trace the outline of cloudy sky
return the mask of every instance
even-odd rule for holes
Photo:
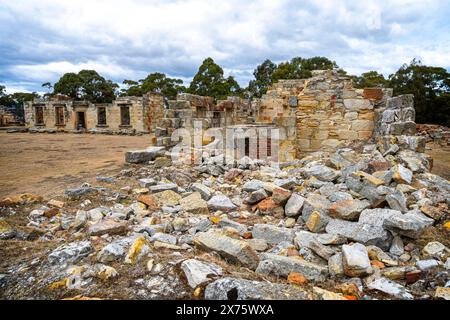
[[[247,84],[255,67],[267,58],[278,63],[296,56],[309,57],[319,55],[329,57],[350,73],[357,74],[371,70],[377,70],[387,75],[395,71],[404,63],[418,57],[424,63],[450,69],[450,1],[434,0],[351,1],[333,0],[308,1],[304,0],[220,0],[133,0],[0,0],[0,84],[6,85],[9,90],[43,91],[41,84],[48,81],[54,83],[64,72],[77,72],[82,69],[95,69],[105,77],[120,83],[125,79],[139,80],[151,72],[159,71],[189,82],[204,58],[210,56],[243,85]]]

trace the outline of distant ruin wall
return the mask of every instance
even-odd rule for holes
[[[26,126],[32,131],[41,132],[52,132],[56,131],[67,132],[77,131],[81,130],[92,133],[122,133],[126,134],[135,133],[150,133],[159,125],[164,113],[164,104],[163,95],[156,93],[150,93],[140,97],[119,97],[111,103],[101,104],[96,104],[85,101],[76,101],[63,97],[58,97],[47,100],[38,99],[24,104]]]

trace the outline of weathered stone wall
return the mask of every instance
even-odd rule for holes
[[[20,124],[17,118],[13,113],[6,109],[6,107],[0,106],[0,126],[7,126]]]
[[[146,133],[151,132],[154,127],[159,124],[164,108],[164,103],[162,95],[158,94],[148,94],[143,97],[121,97],[109,104],[95,104],[84,101],[75,101],[59,97],[49,100],[35,100],[25,104],[25,118],[26,124],[31,130],[42,131],[76,131],[79,127],[78,111],[84,113],[85,131],[95,133]],[[129,112],[130,124],[125,126],[122,122],[121,111],[122,106],[129,107]],[[64,107],[64,118],[62,125],[57,125],[56,120],[57,117],[56,112],[57,107]],[[36,107],[43,107],[43,124],[36,123]],[[106,124],[99,124],[99,108],[104,108],[106,113]]]
[[[78,112],[84,112],[87,132],[118,132],[122,133],[149,132],[156,134],[153,144],[168,147],[176,145],[179,141],[172,141],[172,135],[176,129],[193,129],[196,124],[200,124],[203,132],[211,128],[229,128],[237,125],[236,130],[250,131],[256,128],[278,128],[276,140],[280,161],[288,161],[319,150],[330,151],[359,142],[378,142],[386,151],[394,145],[400,148],[423,152],[425,145],[424,139],[416,136],[415,114],[412,95],[392,97],[392,89],[371,88],[357,89],[353,87],[351,79],[335,70],[324,71],[313,71],[313,76],[308,79],[281,80],[273,85],[262,98],[251,101],[236,97],[231,97],[215,102],[213,98],[183,93],[178,95],[176,100],[166,101],[161,94],[152,93],[139,97],[121,97],[109,104],[93,104],[58,97],[50,101],[35,101],[27,104],[25,110],[27,124],[31,128],[41,130],[60,130],[69,131],[76,130],[78,125]],[[42,106],[44,113],[44,125],[36,124],[34,106]],[[55,109],[58,105],[64,108],[64,125],[56,125]],[[130,125],[124,125],[121,119],[121,106],[129,107]],[[99,125],[98,120],[98,108],[106,108],[106,125]],[[212,138],[202,136],[202,145],[211,144]]]
[[[204,132],[210,128],[223,128],[233,125],[243,123],[247,123],[248,117],[247,113],[250,109],[248,100],[244,100],[237,97],[230,97],[226,100],[222,100],[215,103],[213,98],[184,93],[178,95],[176,100],[169,100],[168,107],[164,112],[164,118],[160,121],[159,126],[155,129],[156,141],[156,145],[161,146],[174,146],[176,142],[171,141],[172,133],[177,129],[184,128],[188,130],[194,128],[194,123],[200,123]]]
[[[160,125],[162,120],[164,116],[164,98],[162,94],[156,93],[149,93],[144,96],[143,102],[144,108],[144,127],[147,132],[154,133],[156,128]]]
[[[24,107],[25,117],[25,123],[28,128],[38,130],[51,130],[58,131],[71,130],[75,130],[76,121],[75,120],[75,115],[73,107],[73,101],[58,98],[54,100],[49,101],[43,100],[36,100],[29,102],[25,103]],[[56,125],[56,115],[55,113],[56,107],[64,107],[64,121],[62,125]],[[35,107],[42,107],[43,113],[43,123],[41,124],[37,123]]]
[[[379,116],[378,126],[374,134],[375,139],[382,145],[385,151],[392,149],[413,150],[411,151],[425,152],[426,140],[424,137],[416,135],[417,131],[416,127],[415,118],[414,100],[413,95],[402,95],[387,99],[387,102],[384,107],[378,110]]]
[[[375,109],[384,105],[391,91],[382,89],[353,89],[351,79],[341,75],[335,70],[326,71],[313,71],[313,78],[301,80],[282,80],[275,84],[258,103],[257,122],[282,123],[289,133],[286,138],[290,142],[285,142],[291,148],[295,145],[297,156],[320,150],[332,150],[358,140],[367,141],[372,138],[375,126]],[[295,132],[296,137],[293,141],[291,138]],[[294,118],[296,123],[292,129]]]

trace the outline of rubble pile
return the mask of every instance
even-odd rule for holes
[[[313,153],[300,160],[278,164],[244,158],[237,161],[226,161],[223,156],[211,157],[198,166],[174,165],[169,158],[159,156],[143,165],[132,164],[113,177],[97,177],[98,186],[85,184],[78,189],[67,190],[57,199],[39,199],[30,196],[2,201],[0,232],[4,258],[0,267],[0,296],[9,299],[86,297],[108,299],[325,299],[341,300],[372,299],[450,299],[450,264],[449,181],[430,173],[430,159],[422,153],[398,150],[381,153],[375,145],[367,145],[360,153],[349,148],[328,152]],[[22,219],[12,219],[24,214]]]
[[[433,142],[438,144],[442,146],[446,146],[450,145],[450,128],[444,126],[427,124],[417,124],[417,135],[426,137],[426,142]]]

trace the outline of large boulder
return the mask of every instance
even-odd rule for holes
[[[105,219],[97,223],[90,226],[88,230],[88,234],[91,236],[101,236],[106,234],[113,235],[117,235],[126,234],[128,230],[129,224],[126,222],[118,222],[112,219]]]
[[[311,214],[315,211],[328,215],[330,206],[331,206],[331,202],[324,196],[317,194],[310,194],[305,200],[303,206],[302,215],[303,221],[307,221]]]
[[[395,191],[391,193],[386,196],[386,200],[389,205],[391,209],[400,211],[404,213],[408,211],[407,204],[407,200],[403,192],[399,190],[395,190]]]
[[[253,192],[264,188],[264,182],[259,180],[251,180],[247,182],[242,186],[242,190],[248,192]]]
[[[358,171],[352,173],[348,175],[346,181],[347,188],[353,191],[369,200],[372,206],[377,207],[385,201],[386,190],[382,187],[386,182],[362,171]]]
[[[269,197],[269,196],[265,190],[263,189],[259,189],[259,190],[252,192],[248,198],[246,199],[246,203],[250,204],[251,205],[255,204]]]
[[[152,186],[150,186],[149,189],[151,193],[158,193],[170,190],[176,192],[178,189],[178,185],[174,183],[162,183]]]
[[[127,247],[131,246],[133,239],[129,238],[123,238],[114,241],[108,244],[100,250],[97,256],[97,260],[102,263],[109,263],[120,259],[124,257],[127,251]]]
[[[393,178],[397,183],[406,184],[411,184],[413,176],[413,175],[412,171],[399,164],[392,168],[391,170],[393,174]]]
[[[413,300],[414,298],[411,294],[406,291],[406,288],[399,284],[386,278],[382,277],[381,277],[369,283],[367,286],[370,290],[376,290],[392,296],[398,299],[407,300]]]
[[[199,183],[193,183],[191,187],[192,191],[200,193],[203,200],[208,201],[211,197],[213,193],[213,190],[203,184]]]

